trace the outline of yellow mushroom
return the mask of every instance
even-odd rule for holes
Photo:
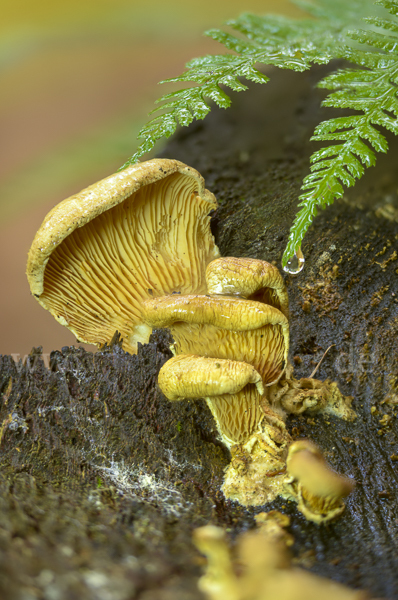
[[[62,202],[48,214],[36,235],[28,256],[27,274],[31,290],[42,306],[49,310],[59,322],[68,327],[80,340],[100,346],[111,340],[116,330],[121,334],[124,349],[134,353],[138,342],[147,342],[153,327],[169,327],[174,337],[176,354],[204,356],[208,360],[201,385],[196,383],[197,397],[217,397],[217,402],[208,402],[226,444],[246,443],[258,428],[265,415],[262,405],[263,386],[277,382],[286,367],[288,347],[287,297],[282,278],[274,266],[259,260],[226,258],[218,260],[219,252],[209,228],[209,213],[217,206],[214,196],[205,189],[203,179],[198,172],[178,161],[154,159],[134,166],[101,181]],[[190,359],[189,370],[184,371],[185,382],[183,388],[174,391],[174,396],[182,397],[199,377],[199,367]],[[248,372],[255,373],[256,381],[240,384]],[[231,386],[221,384],[222,374],[229,372]],[[210,378],[212,369],[218,373],[220,380]],[[177,362],[172,362],[167,368],[169,375]],[[229,365],[217,371],[217,364]],[[215,290],[209,295],[207,286]]]
[[[341,584],[294,566],[286,546],[291,542],[291,536],[280,533],[275,537],[275,531],[262,528],[258,531],[252,531],[241,534],[234,545],[234,553],[230,551],[225,531],[213,525],[207,525],[194,531],[193,540],[199,551],[206,556],[207,562],[204,575],[199,579],[198,587],[208,600],[319,600],[365,600],[370,597],[365,591],[351,589]]]
[[[188,355],[182,354],[171,359],[160,369],[158,382],[161,390],[170,401],[205,398],[214,417],[222,440],[229,447],[238,443],[245,443],[257,428],[264,416],[259,400],[264,393],[264,388],[261,376],[255,368],[247,363],[231,360],[208,358],[195,355]]]
[[[162,297],[144,301],[143,306],[143,319],[154,327],[164,326],[169,327],[175,322],[182,321],[192,324],[210,324],[228,331],[251,331],[267,325],[280,325],[287,345],[288,335],[288,320],[280,311],[273,307],[256,301],[233,297],[202,295],[177,295]],[[243,268],[242,278],[245,274]]]
[[[249,384],[254,384],[260,395],[264,394],[264,388],[261,376],[252,366],[246,363],[232,360],[214,359],[193,355],[179,355],[166,362],[159,373],[158,383],[164,394],[171,401],[175,401],[192,398],[215,397],[225,394],[235,394]]]
[[[248,258],[225,257],[213,262],[208,265],[206,271],[206,277],[207,289],[210,294],[236,294],[252,300],[256,300],[277,308],[288,318],[288,296],[282,275],[276,267],[265,261]]]
[[[287,460],[287,469],[290,476],[289,486],[293,491],[294,497],[298,499],[298,508],[306,518],[317,523],[323,523],[334,519],[344,511],[344,504],[342,499],[353,491],[355,483],[350,479],[342,476],[331,470],[319,449],[311,442],[307,440],[301,440],[293,443],[289,448]]]
[[[100,346],[111,340],[116,330],[122,334],[124,349],[135,353],[137,342],[147,343],[151,329],[143,323],[141,316],[142,303],[144,299],[172,293],[205,293],[205,270],[208,263],[219,256],[209,225],[209,213],[217,206],[215,197],[204,186],[204,180],[196,170],[176,160],[154,159],[131,167],[104,179],[60,203],[47,215],[35,237],[28,255],[27,274],[31,291],[41,305],[52,313],[56,320],[70,329],[79,340]]]
[[[211,288],[221,290],[226,281],[229,295],[215,294],[165,296],[144,301],[142,315],[146,324],[152,327],[169,327],[175,341],[174,350],[179,357],[168,362],[161,370],[159,376],[159,386],[170,400],[186,398],[205,398],[214,416],[222,439],[227,446],[246,443],[257,430],[265,415],[262,405],[263,385],[270,386],[280,378],[286,366],[289,340],[287,317],[276,307],[257,300],[251,300],[241,296],[246,291],[260,292],[259,298],[267,297],[267,268],[270,274],[270,283],[276,285],[281,293],[285,310],[287,310],[287,301],[281,281],[275,274],[275,268],[264,261],[248,259],[220,258],[209,263],[206,274],[207,281]],[[253,272],[261,274],[261,280],[252,284]],[[246,378],[256,372],[256,380]],[[273,300],[280,306],[279,296]],[[261,381],[261,388],[254,384]]]

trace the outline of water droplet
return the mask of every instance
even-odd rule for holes
[[[305,259],[301,250],[300,246],[293,256],[289,258],[285,266],[283,267],[284,271],[290,274],[297,274],[302,271],[305,263]]]

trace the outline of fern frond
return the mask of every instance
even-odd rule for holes
[[[174,133],[178,125],[188,125],[195,119],[203,119],[211,109],[208,100],[213,100],[220,108],[227,108],[231,102],[230,97],[220,86],[227,87],[235,91],[244,91],[248,87],[240,81],[240,77],[256,83],[265,83],[270,79],[256,68],[256,64],[271,65],[281,68],[302,71],[309,69],[314,64],[326,64],[338,54],[338,48],[342,43],[342,31],[347,25],[344,19],[322,20],[305,19],[301,21],[278,16],[267,16],[261,17],[249,14],[244,14],[238,19],[228,22],[229,27],[245,37],[238,37],[223,31],[215,29],[205,32],[208,36],[222,44],[230,51],[236,53],[196,58],[187,63],[185,72],[181,75],[161,82],[166,83],[192,82],[196,86],[164,95],[155,103],[160,105],[154,110],[163,112],[147,123],[139,133],[138,138],[144,140],[136,152],[121,168],[122,169],[136,162],[162,138],[167,138]]]
[[[328,143],[312,155],[310,171],[303,182],[298,213],[290,232],[289,241],[282,260],[284,266],[292,255],[297,252],[303,238],[319,208],[324,208],[343,195],[345,187],[351,187],[364,174],[365,168],[376,164],[376,152],[386,152],[388,147],[385,137],[379,130],[380,126],[398,135],[398,0],[318,0],[313,2],[294,0],[295,4],[309,13],[312,18],[297,20],[279,16],[258,16],[247,14],[227,23],[234,33],[215,29],[208,31],[207,35],[224,46],[229,53],[197,58],[188,62],[185,73],[160,83],[190,83],[190,87],[163,95],[152,112],[158,113],[140,130],[139,137],[143,141],[135,153],[122,167],[135,163],[162,138],[167,138],[174,133],[178,125],[187,126],[195,119],[203,119],[211,109],[210,100],[222,108],[230,107],[231,101],[226,89],[242,92],[248,88],[242,79],[258,83],[265,83],[270,79],[258,69],[258,65],[270,65],[297,71],[307,70],[314,64],[326,64],[334,58],[344,59],[354,66],[337,71],[324,78],[318,85],[330,91],[322,105],[357,111],[354,115],[330,119],[317,126],[312,140]],[[393,16],[387,19],[372,13],[372,3],[381,6]],[[357,28],[358,18],[363,18],[364,27]]]
[[[398,39],[395,37],[385,35],[370,31],[370,32],[365,31],[361,30],[355,30],[353,31],[348,31],[346,35],[356,41],[362,44],[366,44],[373,47],[384,50],[388,52],[393,52],[397,53],[398,43]]]
[[[350,21],[355,22],[369,14],[369,5],[374,4],[368,0],[320,0],[316,2],[304,0],[292,0],[292,2],[304,11],[310,14],[315,18],[328,20],[330,22],[334,20],[340,20],[344,21],[348,24]]]
[[[382,126],[398,135],[398,57],[393,56],[386,66],[376,66],[373,59],[364,61],[368,69],[343,69],[331,74],[322,80],[318,86],[335,91],[323,101],[323,105],[338,108],[345,108],[362,111],[362,114],[331,119],[318,125],[311,140],[341,142],[317,151],[311,157],[311,174],[304,179],[302,189],[306,192],[299,197],[301,209],[297,215],[293,225],[283,259],[283,265],[297,251],[305,234],[317,212],[317,207],[324,208],[338,198],[342,197],[344,192],[343,185],[350,188],[363,175],[365,167],[374,166],[376,161],[376,152],[387,152],[388,146],[386,138],[375,126]],[[396,48],[388,38],[381,44],[380,34],[371,31],[365,35],[361,32],[349,32],[352,39],[365,40],[375,47],[396,54]],[[364,53],[359,51],[359,56],[363,59]],[[378,26],[383,26],[378,20]]]
[[[235,91],[243,91],[248,88],[237,78],[241,77],[256,83],[265,83],[270,79],[255,67],[257,59],[249,55],[242,58],[231,55],[207,56],[192,60],[187,65],[188,71],[177,77],[166,80],[160,83],[181,82],[190,81],[199,84],[195,87],[180,90],[162,96],[156,103],[160,105],[151,112],[166,111],[148,122],[139,132],[138,139],[144,140],[135,153],[121,168],[122,169],[138,161],[142,155],[150,151],[158,140],[170,137],[175,131],[178,125],[187,126],[195,119],[203,119],[211,109],[208,100],[213,100],[220,108],[228,108],[231,103],[230,97],[220,86],[225,86]]]
[[[394,33],[398,33],[398,24],[397,24],[392,21],[384,19],[381,19],[377,17],[365,17],[363,20],[367,23],[375,26],[381,28],[390,30],[394,32]]]

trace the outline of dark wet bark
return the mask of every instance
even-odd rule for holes
[[[224,499],[219,489],[229,453],[219,444],[211,415],[203,402],[168,403],[156,386],[157,372],[169,355],[167,334],[159,332],[134,356],[126,355],[117,345],[94,355],[77,348],[53,353],[48,371],[35,351],[25,366],[15,364],[10,356],[0,358],[1,429],[0,524],[0,597],[5,598],[106,598],[105,589],[113,590],[115,599],[188,600],[202,597],[195,586],[203,563],[191,542],[192,529],[210,521],[228,528],[232,536],[254,525],[254,515],[265,508],[245,509]],[[288,420],[293,437],[308,437],[318,443],[337,470],[356,479],[357,486],[341,519],[322,528],[305,521],[294,504],[278,500],[271,505],[290,514],[294,552],[304,566],[355,587],[368,588],[374,596],[398,598],[398,439],[396,407],[386,401],[398,393],[398,288],[397,281],[398,215],[396,159],[398,144],[391,138],[391,150],[344,199],[320,214],[302,245],[307,264],[300,276],[286,276],[291,308],[291,355],[297,376],[309,376],[327,348],[332,345],[316,376],[336,380],[342,392],[355,398],[353,405],[359,416],[353,424],[310,414]],[[308,158],[313,148],[308,141],[315,124],[332,113],[318,109],[321,93],[311,88],[318,77],[316,70],[310,74],[275,73],[271,83],[234,97],[234,106],[227,111],[215,110],[206,120],[183,131],[168,145],[162,156],[179,159],[198,169],[221,204],[213,219],[213,230],[222,254],[280,261],[295,211],[301,180],[308,170]]]

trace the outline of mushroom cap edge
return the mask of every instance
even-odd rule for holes
[[[44,288],[44,272],[48,261],[52,253],[73,231],[89,222],[102,213],[122,202],[142,187],[156,182],[176,172],[192,177],[198,181],[198,195],[206,200],[216,208],[217,204],[215,196],[205,188],[205,181],[198,171],[177,160],[171,159],[152,159],[129,167],[124,170],[111,175],[93,184],[79,192],[58,203],[46,216],[36,234],[29,251],[26,272],[31,292],[39,301]]]

